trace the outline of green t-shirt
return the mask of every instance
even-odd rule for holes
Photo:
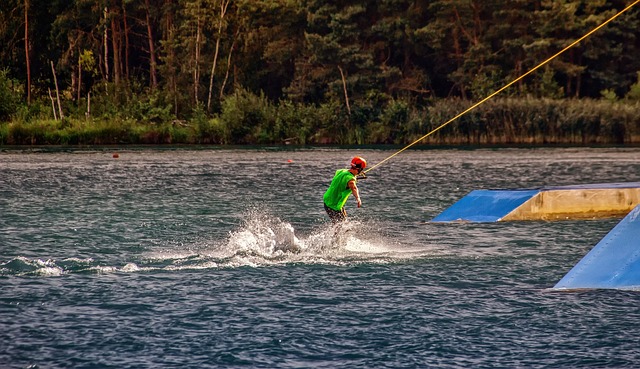
[[[339,211],[343,208],[348,198],[352,191],[348,186],[348,182],[356,179],[356,176],[347,169],[340,169],[336,171],[329,187],[323,196],[325,205],[334,210]]]

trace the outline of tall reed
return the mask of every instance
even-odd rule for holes
[[[276,105],[259,96],[245,92],[226,101],[220,114],[210,117],[202,111],[194,111],[191,118],[185,121],[150,120],[123,117],[86,119],[70,118],[55,120],[41,117],[16,119],[9,123],[0,123],[0,145],[99,145],[122,144],[393,144],[407,144],[413,142],[471,106],[472,102],[458,99],[438,100],[425,107],[417,107],[405,101],[387,101],[383,107],[368,104],[352,106],[350,115],[340,103],[328,103],[317,105],[306,105],[283,101]],[[423,144],[442,145],[539,145],[640,144],[640,102],[596,100],[591,99],[565,100],[527,98],[501,98],[488,101],[424,139]]]

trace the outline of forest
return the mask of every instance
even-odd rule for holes
[[[634,0],[256,0],[3,0],[0,4],[0,145],[201,144],[403,144],[410,143],[542,62],[633,3]],[[428,144],[640,144],[640,5],[636,6],[535,72],[423,141]]]

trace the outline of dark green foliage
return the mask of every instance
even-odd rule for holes
[[[640,101],[640,71],[638,72],[637,73],[637,81],[631,86],[629,91],[626,95],[626,98],[632,101],[636,101],[636,102]]]
[[[29,0],[29,27],[25,35],[25,1],[9,0],[0,3],[0,114],[2,142],[73,144],[114,143],[189,143],[228,144],[409,143],[431,131],[472,104],[517,78],[622,9],[626,2],[566,0],[549,1],[407,0],[299,0],[172,0],[154,1],[132,0]],[[429,143],[458,143],[637,142],[633,108],[640,99],[639,77],[640,69],[639,46],[640,8],[633,9],[501,94],[502,100],[493,99],[423,140]],[[65,120],[54,124],[49,90],[54,99],[59,92]],[[27,52],[31,63],[31,101],[26,104]],[[56,91],[51,63],[55,66],[59,90]],[[557,101],[576,98],[585,102]]]
[[[271,143],[270,133],[275,125],[275,109],[266,98],[263,94],[258,96],[251,93],[245,90],[238,90],[236,93],[226,98],[222,104],[222,110],[220,114],[220,119],[225,125],[224,143],[238,144],[255,143]]]
[[[8,73],[8,69],[0,69],[0,121],[5,121],[9,119],[12,115],[16,113],[18,106],[19,102],[19,98],[14,90],[12,81],[9,80]]]
[[[281,101],[277,109],[277,115],[274,133],[279,139],[276,143],[294,144],[303,145],[311,142],[313,134],[317,132],[323,119],[319,114],[319,110],[310,105],[298,104],[288,101]]]
[[[425,143],[454,144],[533,144],[537,145],[552,144],[611,144],[638,143],[640,132],[640,103],[624,104],[588,99],[577,100],[521,99],[506,98],[494,100],[477,108],[425,140]],[[431,122],[432,128],[455,116],[456,110],[466,109],[466,103],[457,104],[447,100],[428,109],[428,117]]]
[[[189,121],[176,121],[157,124],[141,123],[133,119],[90,120],[69,118],[59,121],[39,119],[33,122],[23,121],[0,124],[0,144],[102,145],[107,144],[296,144],[366,144],[370,143],[409,144],[423,137],[419,144],[453,145],[483,145],[528,144],[534,145],[563,144],[589,145],[594,144],[640,144],[640,102],[612,102],[592,99],[568,100],[525,98],[503,98],[491,100],[429,135],[425,136],[469,107],[471,102],[460,99],[439,100],[429,107],[418,108],[401,100],[390,100],[385,106],[374,109],[372,105],[354,108],[355,114],[348,115],[340,104],[325,104],[314,106],[282,101],[277,106],[271,105],[263,95],[254,95],[245,91],[225,99],[220,116],[208,118],[203,109],[195,109]]]
[[[220,144],[224,143],[224,128],[219,119],[215,118],[212,119],[208,118],[203,105],[199,104],[193,112],[189,124],[195,128],[196,134],[196,139],[198,143],[207,144]]]

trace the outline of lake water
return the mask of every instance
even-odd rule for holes
[[[640,293],[636,291],[597,290],[574,293],[549,291],[620,219],[576,221],[467,224],[436,224],[428,221],[473,189],[517,188],[609,182],[640,181],[640,148],[430,149],[408,150],[368,173],[369,179],[358,182],[364,205],[358,210],[352,198],[347,203],[350,222],[334,229],[323,211],[322,195],[337,168],[346,167],[352,155],[362,155],[373,165],[393,154],[395,149],[307,148],[188,149],[184,148],[97,149],[93,150],[2,150],[0,159],[0,368],[485,368],[619,368],[640,366]]]

